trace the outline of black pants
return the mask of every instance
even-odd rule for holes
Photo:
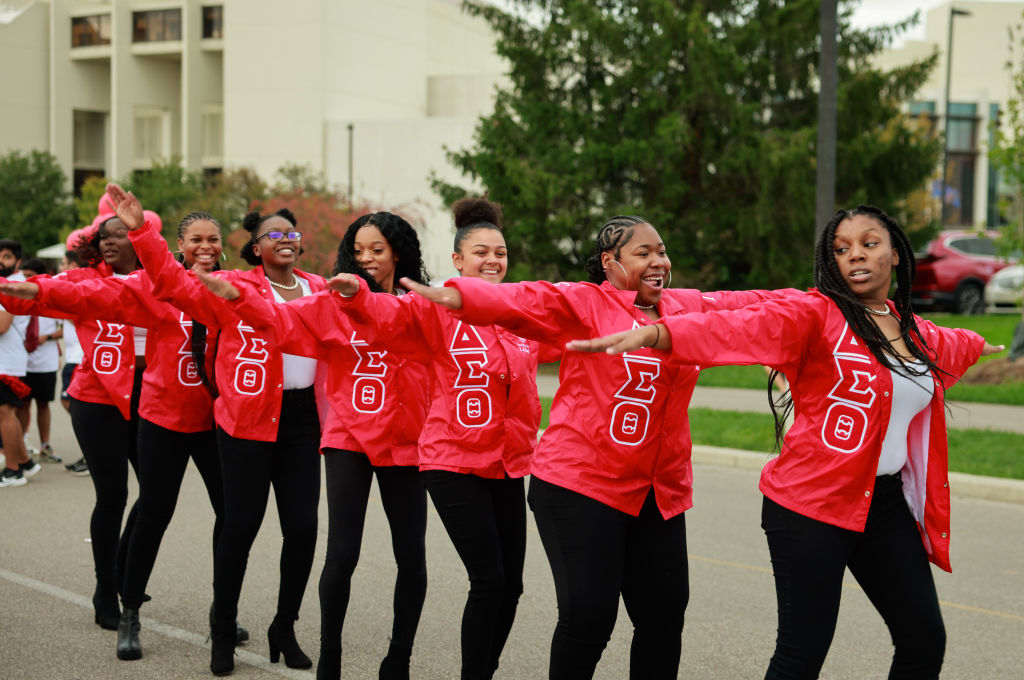
[[[212,553],[215,548],[222,527],[223,503],[223,486],[214,430],[186,433],[169,430],[140,417],[138,432],[138,467],[139,491],[137,519],[128,546],[122,601],[125,607],[138,608],[142,603],[144,593],[155,563],[161,541],[174,512],[180,488],[189,458],[193,460],[205,484],[216,518],[213,532]]]
[[[689,597],[685,520],[683,513],[665,521],[656,505],[653,490],[649,493],[639,516],[633,517],[596,500],[534,477],[530,483],[529,500],[552,571],[558,608],[558,620],[552,641],[549,675],[550,679],[590,679],[615,626],[620,594],[634,628],[630,657],[630,679],[654,680],[677,677],[685,612]]]
[[[915,523],[905,501],[899,476],[878,477],[864,533],[847,530],[803,516],[764,498],[762,520],[772,560],[778,600],[778,630],[776,648],[765,678],[817,679],[832,640],[837,619],[845,569],[849,569],[888,626],[895,648],[889,679],[937,679],[943,660],[946,638],[931,570]]]
[[[142,373],[141,369],[136,371],[130,406],[131,419],[125,420],[116,406],[71,399],[70,412],[74,433],[87,463],[96,495],[96,501],[90,521],[90,536],[97,582],[97,593],[104,599],[116,601],[117,594],[122,591],[129,542],[137,517],[138,503],[133,504],[123,529],[122,524],[128,493],[128,464],[138,477],[137,456],[138,397]]]
[[[427,589],[425,542],[426,518],[426,495],[421,474],[416,467],[403,466],[373,467],[365,453],[332,449],[325,451],[326,482],[329,522],[326,558],[319,584],[321,615],[321,650],[340,650],[342,630],[349,600],[351,579],[359,558],[371,480],[376,475],[383,505],[391,530],[393,553],[398,567],[393,600],[394,618],[391,639],[393,645],[412,648]]]
[[[280,580],[276,616],[291,623],[297,618],[311,569],[315,549],[320,488],[319,421],[312,387],[305,390],[286,391],[282,403],[277,440],[271,443],[232,437],[218,427],[217,435],[224,489],[224,509],[223,528],[215,549],[214,572],[215,615],[217,622],[234,622],[237,618],[237,606],[251,548],[261,526],[272,484],[278,511],[283,539],[280,557]]]
[[[526,534],[524,484],[522,479],[487,479],[468,474],[432,470],[422,473],[435,508],[467,571],[470,587],[461,625],[462,680],[492,678],[514,620],[519,598],[523,589],[522,575],[525,557]]]

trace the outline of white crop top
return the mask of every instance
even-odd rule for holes
[[[914,417],[929,406],[934,392],[933,376],[927,372],[923,375],[907,375],[902,372],[890,368],[893,386],[890,417],[885,437],[883,441],[876,476],[897,474],[906,464],[908,453],[907,439],[909,426]],[[916,361],[905,364],[919,371],[925,369],[925,364]],[[899,360],[886,356],[891,367]]]

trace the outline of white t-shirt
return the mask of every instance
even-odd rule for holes
[[[878,468],[876,475],[889,475],[898,473],[906,464],[908,456],[907,438],[910,423],[920,412],[929,407],[934,391],[933,377],[927,372],[923,375],[907,375],[891,368],[893,387],[889,424],[882,445]],[[915,370],[920,371],[925,368],[925,364],[915,361],[907,364]],[[891,366],[896,365],[897,359],[886,356]]]
[[[59,348],[56,340],[41,340],[39,347],[28,355],[27,372],[32,373],[45,373],[56,372],[59,367]],[[54,334],[57,329],[57,320],[47,317],[38,317],[40,339],[48,335]]]
[[[25,334],[29,320],[29,316],[15,315],[8,330],[0,335],[0,374],[18,377],[25,377],[28,358],[28,353],[24,346]],[[19,271],[6,278],[10,282],[24,281],[25,277]],[[0,310],[6,311],[1,304]]]
[[[283,389],[303,389],[313,385],[315,378],[317,366],[317,360],[306,357],[282,353]],[[312,294],[308,281],[299,276],[295,275],[301,289],[303,297]],[[276,303],[286,303],[285,299],[279,294],[275,286],[270,285],[268,278],[268,283],[273,291]]]
[[[80,364],[84,357],[84,354],[74,324],[69,320],[63,321],[63,336],[65,352],[65,363],[75,365]]]
[[[132,327],[135,351],[136,357],[145,356],[146,338],[148,329],[144,327]],[[113,273],[113,278],[124,279],[128,278],[132,274],[125,274]]]

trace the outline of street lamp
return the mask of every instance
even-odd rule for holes
[[[951,80],[953,25],[956,16],[972,16],[969,11],[955,8],[951,5],[948,30],[946,57],[946,65],[944,123],[944,134],[941,189],[940,193],[941,209],[941,220],[943,227],[946,223],[947,217],[947,204],[946,199],[950,125],[950,84]]]

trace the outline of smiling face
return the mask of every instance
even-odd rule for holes
[[[891,286],[893,269],[899,262],[899,256],[891,241],[889,231],[876,220],[864,215],[856,215],[841,222],[836,229],[833,245],[833,251],[840,274],[855,295],[866,304],[879,308],[885,304]]]
[[[212,221],[200,219],[192,222],[186,227],[183,236],[178,239],[178,248],[181,252],[186,266],[208,273],[213,270],[222,251],[222,244],[220,230]]]
[[[395,264],[398,260],[398,256],[394,251],[386,238],[377,227],[372,224],[368,224],[359,228],[355,235],[353,246],[353,256],[356,262],[386,291],[392,291],[394,287]]]
[[[297,230],[290,222],[281,216],[275,215],[263,221],[260,225],[255,236],[253,250],[254,254],[262,260],[264,266],[269,265],[280,267],[294,266],[296,260],[299,254],[300,246],[299,241],[287,238],[287,234]],[[272,240],[266,234],[273,231],[282,232],[285,236],[279,240]]]
[[[632,232],[626,241],[614,249],[602,253],[601,259],[608,281],[618,289],[638,291],[636,304],[649,305],[657,303],[666,284],[671,270],[671,262],[666,253],[665,246],[656,229],[649,224],[639,224],[632,228]]]
[[[507,268],[507,250],[505,240],[500,230],[489,228],[477,228],[466,235],[460,246],[460,250],[452,254],[454,266],[462,276],[481,278],[492,283],[500,283],[504,278]]]
[[[128,237],[128,228],[116,217],[103,223],[99,228],[99,250],[104,262],[110,266],[116,273],[128,273],[136,269],[137,259],[134,249]]]

